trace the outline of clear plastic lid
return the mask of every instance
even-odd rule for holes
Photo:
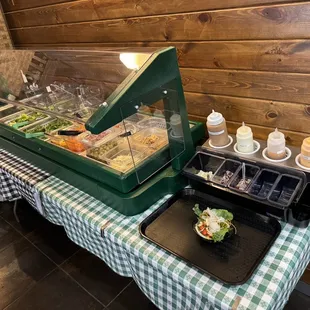
[[[302,147],[305,151],[310,152],[310,137],[308,137],[304,139],[303,142]]]
[[[268,137],[267,144],[268,153],[277,153],[281,152],[281,153],[285,151],[286,142],[285,141],[285,137],[283,133],[281,132],[276,128],[275,131],[270,133]]]
[[[119,50],[112,48],[106,51],[92,50],[82,50],[40,51],[4,50],[0,51],[0,72],[2,79],[0,87],[0,98],[21,103],[27,106],[49,111],[55,117],[59,116],[67,117],[80,122],[86,122],[108,99],[113,92],[117,89],[121,90],[139,71],[152,55],[155,49],[138,52],[123,48]],[[10,70],[6,67],[9,59]]]
[[[237,139],[245,139],[253,137],[253,135],[251,127],[245,125],[245,124],[243,121],[241,128],[240,126],[237,130]]]
[[[216,113],[213,109],[212,112],[207,118],[207,125],[209,125],[213,126],[221,124],[224,120],[223,115],[221,113],[217,112]]]

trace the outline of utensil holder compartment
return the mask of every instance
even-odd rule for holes
[[[277,172],[272,170],[266,169],[262,169],[261,171],[253,182],[248,192],[250,196],[254,197],[256,199],[265,200],[273,189],[274,185],[280,177],[280,173]]]
[[[286,221],[295,226],[297,226],[301,228],[307,228],[310,221],[310,182],[309,184],[308,182],[303,191],[297,204],[295,204],[290,208],[287,211],[286,217]]]
[[[189,178],[198,180],[202,182],[209,182],[213,174],[215,174],[217,170],[221,167],[225,160],[224,158],[217,156],[206,154],[202,152],[197,152],[195,155],[189,162],[185,167],[183,173]],[[204,173],[210,173],[210,178],[208,179],[204,177]]]
[[[242,192],[246,192],[253,182],[260,169],[258,166],[255,166],[250,164],[246,164],[244,165],[245,169],[245,178],[243,178],[243,167],[242,167],[238,170],[236,174],[229,184],[229,188],[235,191]]]
[[[296,195],[300,188],[302,181],[300,178],[291,175],[283,174],[273,188],[268,197],[268,200],[272,203],[276,204],[282,207],[286,207],[290,205],[291,204],[293,199]]]

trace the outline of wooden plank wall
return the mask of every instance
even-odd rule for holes
[[[229,130],[234,132],[243,120],[252,125],[256,137],[263,138],[276,126],[284,131],[290,144],[299,145],[304,137],[310,134],[310,1],[274,0],[156,0],[15,0],[1,0],[5,15],[15,46],[19,48],[39,47],[88,46],[93,48],[112,46],[167,46],[172,45],[177,47],[179,60],[190,118],[204,120],[212,109],[222,112],[228,121]]]

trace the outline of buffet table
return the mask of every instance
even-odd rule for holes
[[[141,214],[131,217],[126,217],[92,197],[53,176],[48,175],[43,171],[2,150],[0,154],[0,166],[1,194],[6,193],[8,200],[24,197],[45,217],[54,224],[63,225],[69,238],[79,245],[102,259],[116,272],[121,275],[134,278],[141,289],[155,305],[161,309],[240,309],[282,309],[310,260],[310,227],[303,229],[297,228],[286,223],[281,223],[282,229],[281,233],[249,281],[242,285],[235,286],[225,285],[193,268],[186,263],[142,238],[139,234],[139,223],[171,196],[162,198],[148,210]]]

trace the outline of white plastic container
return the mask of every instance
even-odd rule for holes
[[[211,139],[211,144],[216,147],[221,147],[226,145],[229,143],[229,139],[227,131],[226,122],[222,114],[214,111],[213,109],[212,112],[208,117],[207,120],[207,127],[209,135],[210,141]]]
[[[170,123],[173,133],[174,136],[178,136],[181,137],[183,136],[183,132],[182,125],[181,116],[178,114],[173,114],[170,118]]]
[[[243,121],[241,128],[240,126],[237,130],[236,136],[237,142],[237,148],[239,152],[246,153],[252,153],[254,150],[254,145],[253,134],[251,129],[249,126],[245,126],[245,124]]]
[[[310,168],[310,137],[303,139],[303,143],[301,149],[300,161],[301,165],[302,165],[307,168]]]
[[[279,160],[285,158],[286,156],[286,143],[284,134],[282,133],[276,128],[275,131],[270,133],[268,137],[267,144],[267,156],[271,159],[275,160]]]

